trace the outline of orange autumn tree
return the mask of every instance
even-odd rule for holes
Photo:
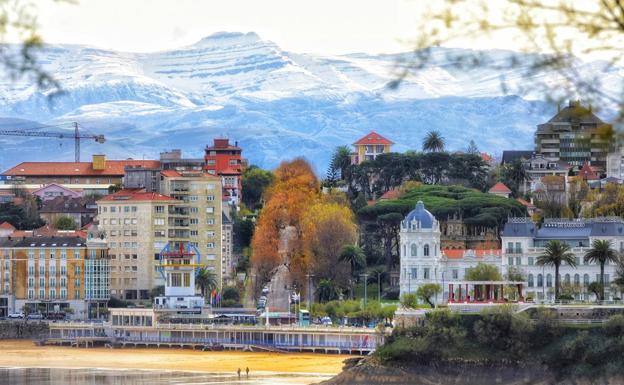
[[[301,246],[306,268],[319,278],[329,279],[339,287],[346,287],[350,276],[348,264],[339,260],[339,258],[344,246],[355,244],[357,239],[357,228],[354,221],[354,215],[348,206],[333,202],[331,198],[325,197],[325,199],[308,208],[302,220],[301,227]]]
[[[282,162],[275,172],[275,177],[272,184],[265,193],[265,203],[258,220],[252,241],[252,262],[258,275],[258,279],[262,282],[268,281],[272,270],[282,262],[278,252],[280,231],[288,226],[293,226],[298,230],[302,218],[306,210],[317,202],[320,198],[318,180],[308,162],[301,158],[297,158],[291,161]],[[294,255],[301,254],[294,251]]]

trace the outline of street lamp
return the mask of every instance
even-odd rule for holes
[[[366,306],[367,302],[367,279],[369,275],[369,274],[364,273],[360,275],[364,277],[364,283],[365,287],[364,294],[364,306]]]

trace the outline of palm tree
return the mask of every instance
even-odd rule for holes
[[[604,267],[606,263],[613,263],[618,262],[618,254],[615,250],[611,248],[612,244],[611,240],[594,240],[592,243],[592,248],[585,254],[584,259],[587,262],[600,264],[600,279],[601,291],[600,300],[604,300]]]
[[[343,248],[339,256],[339,260],[345,262],[349,264],[351,268],[351,275],[354,276],[363,268],[366,267],[366,259],[365,255],[363,251],[359,246],[355,245],[347,245],[343,247]]]
[[[558,240],[551,240],[546,245],[544,254],[537,257],[536,264],[542,266],[555,266],[555,301],[558,298],[560,285],[559,274],[559,269],[562,263],[566,263],[572,267],[576,267],[576,262],[574,254],[570,251],[570,247],[569,245]]]
[[[336,148],[334,153],[332,156],[330,164],[330,169],[332,169],[339,175],[341,180],[349,181],[349,169],[351,166],[351,149],[347,146],[342,145]]]
[[[217,288],[217,283],[216,274],[210,270],[204,267],[203,267],[198,270],[195,280],[196,286],[199,287],[202,295],[205,299],[207,293]]]
[[[434,130],[435,131],[429,131],[423,141],[423,151],[428,152],[444,152],[445,141],[439,132]]]

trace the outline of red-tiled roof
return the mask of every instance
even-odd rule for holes
[[[385,138],[377,133],[373,131],[371,132],[354,143],[354,145],[391,145],[394,143],[393,142]]]
[[[396,199],[400,197],[401,194],[399,190],[397,189],[391,189],[382,195],[379,199],[382,200]]]
[[[480,154],[481,158],[484,162],[488,162],[492,161],[492,156],[489,154],[483,152],[481,153]]]
[[[5,221],[0,224],[0,228],[5,229],[11,230],[15,230],[15,227],[8,222]]]
[[[91,162],[23,162],[4,172],[3,175],[20,176],[123,176],[125,167],[133,167],[156,168],[160,167],[160,162],[156,160],[135,160],[130,159],[126,160],[106,160],[104,170],[94,170]]]
[[[129,189],[124,189],[126,190],[121,190],[113,194],[108,195],[99,200],[102,201],[169,201],[174,200],[174,198],[153,192],[147,192],[143,190]]]
[[[489,193],[505,193],[509,194],[512,192],[506,185],[501,182],[497,182],[489,191]]]
[[[172,177],[180,177],[181,175],[178,171],[174,170],[162,170],[161,173],[163,176]]]
[[[582,167],[579,172],[579,176],[580,176],[585,180],[598,180],[599,176],[595,169],[587,163],[584,163]]]

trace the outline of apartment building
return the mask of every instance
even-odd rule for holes
[[[109,258],[106,237],[94,228],[88,234],[86,239],[74,236],[49,236],[6,238],[0,244],[0,316],[18,312],[47,314],[54,313],[63,313],[73,319],[89,319],[98,318],[103,314],[110,296]]]
[[[178,249],[190,242],[199,251],[201,258],[201,264],[216,274],[220,286],[223,274],[222,265],[222,191],[221,178],[207,174],[201,171],[189,170],[182,171],[170,170],[163,170],[161,174],[161,181],[160,192],[177,200],[175,205],[169,207],[168,230],[168,239],[171,247]]]
[[[155,268],[158,262],[159,254],[168,242],[168,214],[169,206],[173,206],[177,203],[175,199],[161,194],[139,190],[121,190],[97,201],[99,226],[106,234],[109,240],[111,272],[111,295],[121,299],[132,300],[149,299],[151,290],[160,284],[158,274]]]
[[[219,178],[207,175],[200,171],[179,172],[174,170],[163,170],[161,174],[160,187],[161,194],[140,189],[126,189],[107,196],[98,201],[98,213],[99,227],[108,234],[111,259],[111,295],[128,300],[142,300],[149,299],[151,290],[164,284],[164,280],[159,270],[161,253],[165,248],[174,249],[186,248],[189,244],[197,250],[201,259],[200,263],[214,272],[220,285],[222,279],[221,220],[221,187]]]
[[[222,195],[225,200],[234,205],[238,205],[242,197],[242,174],[244,167],[244,160],[242,157],[242,148],[238,146],[238,141],[231,145],[228,138],[215,138],[213,145],[205,147],[205,171],[209,174],[221,177],[223,191]]]
[[[593,113],[591,107],[587,108],[582,106],[579,101],[570,101],[569,105],[559,110],[557,114],[546,123],[538,125],[535,135],[536,152],[555,162],[562,160],[572,166],[581,166],[587,162],[601,170],[606,170],[607,155],[612,149],[612,143],[603,135],[610,131],[611,125],[604,122]]]

